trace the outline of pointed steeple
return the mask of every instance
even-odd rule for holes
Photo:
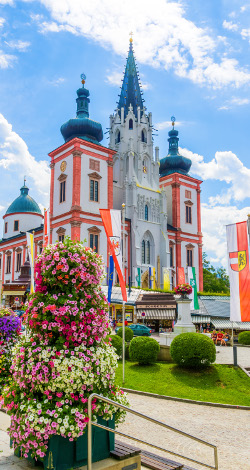
[[[128,113],[130,104],[132,106],[134,114],[137,116],[137,108],[140,107],[142,113],[143,107],[143,101],[142,94],[139,83],[139,75],[137,71],[136,65],[133,48],[133,41],[130,37],[130,43],[126,66],[119,100],[118,107],[119,111],[123,106],[124,110],[124,117],[126,117]]]

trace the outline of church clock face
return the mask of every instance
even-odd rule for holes
[[[67,164],[66,161],[62,161],[61,166],[60,164],[60,168],[61,172],[65,172]]]

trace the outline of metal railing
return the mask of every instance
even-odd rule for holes
[[[89,420],[88,425],[88,455],[87,470],[92,470],[92,425],[100,428],[141,443],[176,456],[204,466],[211,469],[218,470],[218,457],[217,446],[214,445],[196,437],[166,424],[151,417],[141,413],[126,406],[120,404],[114,401],[97,394],[93,392],[90,396],[88,400],[88,416]],[[209,465],[191,458],[163,448],[140,439],[131,436],[121,432],[99,424],[92,421],[92,402],[93,398],[97,398],[100,400],[115,406],[116,407],[124,410],[161,426],[169,430],[173,431],[214,449],[214,466]]]

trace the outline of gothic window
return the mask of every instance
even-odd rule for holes
[[[8,222],[5,222],[5,233],[7,233],[8,229]]]
[[[141,141],[145,143],[147,143],[147,139],[146,132],[144,129],[141,131]]]
[[[90,200],[96,202],[100,201],[99,200],[99,182],[93,179],[90,179]]]
[[[145,220],[148,221],[148,205],[145,205]]]
[[[147,240],[146,245],[146,260],[147,264],[150,264],[150,242],[151,241]]]
[[[145,240],[142,240],[142,264],[145,264]]]
[[[133,129],[133,119],[129,119],[129,129]]]
[[[119,129],[116,133],[115,140],[115,144],[120,143],[120,133]]]
[[[170,246],[170,267],[173,267],[173,246]]]
[[[19,272],[21,267],[21,254],[23,253],[19,252],[18,251],[16,258],[16,271]]]
[[[20,221],[16,220],[14,222],[14,231],[19,231],[19,222]]]

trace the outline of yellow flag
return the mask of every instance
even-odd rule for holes
[[[170,289],[170,276],[169,269],[167,268],[163,268],[163,290],[165,291],[169,291]]]

